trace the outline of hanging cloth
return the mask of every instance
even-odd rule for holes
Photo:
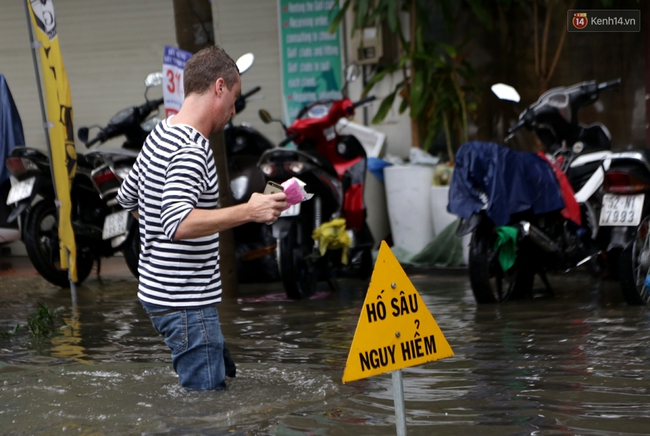
[[[550,165],[558,182],[565,205],[564,209],[562,209],[561,213],[564,218],[571,220],[581,226],[581,214],[580,207],[577,201],[573,190],[564,172],[557,164],[548,159],[544,153],[538,151],[538,155]]]
[[[517,228],[512,226],[503,226],[494,228],[497,234],[497,239],[495,243],[494,250],[499,252],[498,260],[503,271],[509,270],[514,264],[516,259],[517,232]]]
[[[351,245],[351,241],[350,237],[346,231],[346,220],[343,218],[338,218],[323,224],[312,232],[312,238],[319,242],[319,249],[321,256],[325,255],[328,249],[342,249],[342,256],[341,260],[343,264],[348,264],[348,249]]]

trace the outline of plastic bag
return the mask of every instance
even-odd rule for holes
[[[420,148],[415,147],[411,147],[409,151],[409,160],[411,164],[430,165],[437,165],[440,160],[438,157],[435,157]]]
[[[304,187],[306,184],[300,180],[294,177],[292,177],[281,184],[287,197],[287,207],[283,210],[285,210],[294,205],[310,199],[312,198],[314,194],[308,193],[305,191]]]
[[[337,218],[323,224],[312,232],[312,239],[319,241],[319,250],[322,257],[326,252],[329,249],[335,250],[341,248],[342,250],[342,256],[341,261],[344,265],[348,263],[348,249],[351,244],[351,239],[346,230],[346,220],[343,218]]]

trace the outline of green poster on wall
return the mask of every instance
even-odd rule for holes
[[[337,0],[278,0],[280,11],[280,45],[282,65],[283,111],[284,122],[290,123],[305,105],[318,100],[341,98],[342,73],[341,62],[341,52],[339,31],[333,34],[328,33],[330,22],[330,11],[335,4],[338,11]]]

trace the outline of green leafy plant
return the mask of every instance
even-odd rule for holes
[[[64,308],[51,309],[43,303],[38,302],[38,309],[36,314],[28,319],[27,326],[28,330],[36,337],[50,337],[62,334],[58,330],[56,324],[57,314]]]
[[[448,157],[452,164],[454,159],[453,142],[467,142],[469,118],[476,115],[476,76],[468,61],[463,42],[456,46],[432,40],[428,32],[433,3],[438,4],[448,23],[452,21],[453,2],[449,0],[401,0],[344,0],[341,7],[332,20],[330,31],[335,30],[349,9],[353,11],[354,20],[351,32],[373,26],[377,23],[387,23],[389,32],[399,40],[399,60],[384,65],[374,73],[363,92],[364,96],[388,75],[401,72],[404,79],[396,84],[393,89],[382,101],[372,122],[376,124],[385,119],[398,95],[402,98],[399,108],[400,114],[409,109],[413,146],[428,150],[440,132],[444,133]],[[491,25],[490,17],[479,0],[466,0],[477,17],[487,25]],[[400,12],[408,13],[410,20],[409,29],[403,29],[399,17]]]

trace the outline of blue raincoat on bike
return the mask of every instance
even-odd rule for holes
[[[484,206],[480,193],[484,193],[488,199],[486,213],[496,227],[510,224],[511,215],[529,210],[537,214],[563,209],[565,205],[561,193],[559,185],[552,169],[547,162],[535,153],[516,151],[492,142],[476,142],[464,143],[457,152],[456,163],[450,186],[448,211],[462,218],[468,218],[474,213],[480,212]]]

